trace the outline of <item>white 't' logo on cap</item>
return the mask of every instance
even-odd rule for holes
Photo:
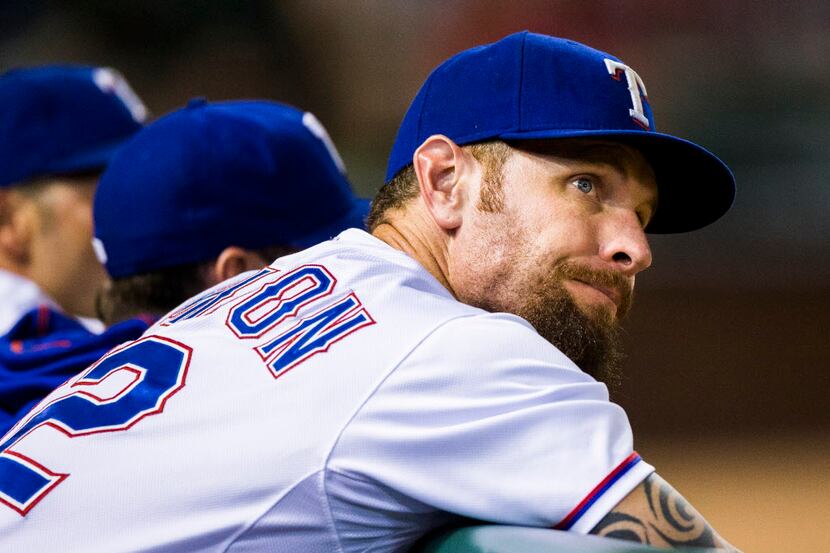
[[[647,93],[645,85],[639,75],[631,68],[623,63],[606,58],[604,61],[610,75],[616,80],[620,80],[623,73],[625,74],[628,88],[631,98],[633,104],[633,108],[629,109],[629,114],[636,123],[647,130],[651,127],[648,119],[645,114],[641,95],[647,98]]]

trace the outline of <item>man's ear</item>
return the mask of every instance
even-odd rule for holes
[[[468,199],[469,177],[479,171],[473,157],[444,135],[433,135],[423,142],[413,155],[413,166],[418,179],[421,195],[433,219],[440,228],[452,231],[461,225],[463,211]]]
[[[0,261],[10,269],[20,272],[25,266],[29,259],[29,248],[37,222],[34,218],[35,214],[33,206],[27,204],[23,196],[11,190],[0,190]]]
[[[222,251],[217,258],[213,266],[211,286],[250,270],[262,269],[269,262],[262,258],[259,254],[253,251],[234,246],[229,246]]]

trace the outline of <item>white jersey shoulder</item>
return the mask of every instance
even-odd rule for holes
[[[114,351],[54,393],[0,441],[0,549],[19,551],[301,551],[306,552],[401,551],[432,527],[457,515],[499,522],[567,528],[585,533],[652,470],[633,453],[629,426],[623,410],[608,401],[607,392],[516,316],[488,313],[460,303],[415,261],[361,231],[349,230],[336,239],[279,260],[262,271],[241,276],[194,298],[161,320],[139,340]]]

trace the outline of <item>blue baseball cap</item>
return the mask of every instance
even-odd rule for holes
[[[582,137],[614,140],[629,144],[640,150],[655,172],[658,188],[658,207],[646,230],[651,233],[673,233],[690,231],[706,226],[721,217],[732,205],[736,193],[733,173],[718,157],[694,143],[655,131],[654,120],[644,83],[634,70],[613,56],[573,41],[524,31],[510,35],[497,42],[463,51],[443,63],[431,73],[411,104],[402,122],[388,162],[386,182],[411,163],[416,150],[430,135],[443,134],[460,145],[495,139],[510,141]]]
[[[195,99],[186,107],[165,115],[139,132],[118,152],[100,179],[93,206],[95,250],[111,276],[118,278],[213,258],[229,245],[252,249],[281,245],[302,248],[329,238],[350,227],[363,227],[370,202],[355,197],[345,174],[343,163],[321,123],[310,113],[270,101],[240,101],[209,103]]]
[[[148,111],[120,74],[113,69],[81,66],[43,66],[12,70],[0,75],[0,188],[39,178],[103,170],[119,145],[140,129]]]

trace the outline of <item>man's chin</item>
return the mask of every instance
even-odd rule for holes
[[[614,310],[609,309],[607,305],[589,305],[579,306],[569,292],[561,286],[558,293],[548,293],[546,299],[527,304],[520,315],[530,322],[541,336],[555,346],[585,372],[613,389],[618,387],[621,377],[619,368],[622,359],[619,326]]]
[[[574,304],[585,319],[587,324],[592,324],[615,328],[619,326],[619,322],[617,318],[617,309],[615,305],[609,305],[605,303],[595,304],[588,304],[575,302]]]

